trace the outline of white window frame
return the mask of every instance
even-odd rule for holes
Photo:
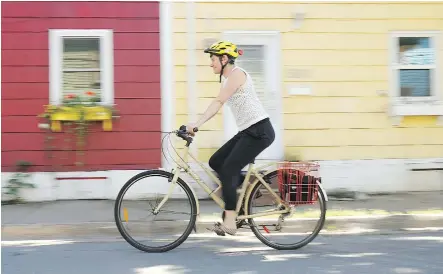
[[[275,94],[278,94],[275,107],[280,110],[282,109],[283,101],[281,80],[281,45],[280,43],[281,35],[279,31],[259,31],[234,30],[223,32],[223,39],[239,45],[243,44],[248,45],[261,45],[265,46],[265,52],[269,55],[266,57],[267,63],[265,73],[271,80],[271,88]],[[274,125],[276,133],[276,137],[274,143],[267,149],[255,158],[257,162],[269,160],[268,156],[275,160],[280,160],[284,158],[283,124],[283,113],[279,111],[280,115],[271,121]],[[237,127],[234,118],[225,105],[223,112],[224,124],[224,138],[227,140],[237,133],[238,128]]]
[[[113,34],[113,30],[103,29],[51,29],[49,32],[49,70],[50,92],[49,96],[50,104],[56,105],[60,105],[62,101],[62,82],[63,76],[62,72],[63,45],[63,37],[100,37],[100,64],[101,98],[100,105],[110,105],[114,104],[114,65]]]
[[[397,117],[422,115],[425,116],[443,116],[443,92],[441,84],[441,81],[438,76],[442,70],[439,53],[440,47],[441,32],[437,31],[394,31],[390,33],[389,50],[389,72],[390,92],[389,92],[391,99],[390,109],[391,115]],[[398,56],[398,39],[401,37],[430,37],[430,46],[434,49],[435,65],[403,65],[399,63]],[[405,97],[400,95],[399,72],[400,69],[434,69],[433,73],[431,73],[431,87],[430,96],[426,97]]]

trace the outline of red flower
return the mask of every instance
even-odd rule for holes
[[[76,97],[77,96],[73,94],[70,94],[66,95],[67,100],[68,99],[71,99]]]
[[[239,49],[241,50],[238,50],[239,55],[243,55],[243,50]]]
[[[87,91],[86,94],[90,96],[94,96],[95,94],[95,92],[89,91]]]

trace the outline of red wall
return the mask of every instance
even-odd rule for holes
[[[2,118],[2,171],[12,171],[17,160],[32,161],[34,171],[102,170],[119,169],[138,169],[159,167],[161,160],[160,141],[161,117],[159,23],[159,2],[2,2]],[[122,117],[113,121],[113,132],[104,132],[99,124],[93,126],[93,132],[89,134],[87,141],[87,150],[84,157],[79,160],[86,165],[81,167],[74,166],[76,154],[65,141],[66,133],[46,133],[38,127],[38,123],[43,121],[36,116],[44,111],[44,105],[49,103],[48,31],[52,28],[61,29],[114,29],[114,102]],[[48,136],[55,137],[52,150],[44,143]]]

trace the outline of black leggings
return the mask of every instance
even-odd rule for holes
[[[209,165],[213,170],[217,172],[222,183],[222,188],[225,205],[225,210],[235,210],[237,201],[237,195],[236,190],[242,169],[248,164],[253,162],[256,156],[272,144],[275,138],[275,133],[269,118],[266,118],[244,130],[239,132],[213,154],[209,161]]]

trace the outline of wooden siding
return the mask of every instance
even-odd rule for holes
[[[380,96],[378,92],[389,91],[389,32],[402,30],[409,31],[443,31],[443,3],[384,2],[375,3],[276,3],[272,1],[256,3],[224,2],[195,2],[196,54],[197,75],[198,111],[200,115],[219,91],[218,78],[209,67],[209,57],[202,52],[205,38],[221,39],[224,31],[281,31],[281,52],[284,137],[285,154],[287,159],[322,160],[381,159],[390,158],[424,158],[441,157],[443,153],[443,127],[437,123],[437,117],[406,117],[398,128],[394,127],[389,116],[389,96]],[[174,38],[174,49],[177,126],[188,121],[188,104],[187,70],[188,58],[188,28],[186,3],[174,3]],[[198,133],[199,159],[207,161],[212,153],[223,143],[223,116],[218,114]],[[308,84],[311,88],[313,96],[293,96],[288,94],[288,87],[293,84]],[[300,28],[294,28],[293,15],[297,12],[305,12],[305,18]],[[443,66],[443,43],[439,43],[439,65]]]
[[[159,2],[2,2],[2,171],[11,171],[16,161],[21,160],[31,161],[35,166],[34,171],[106,170],[129,169],[142,169],[158,167],[161,162],[160,144],[161,116],[159,22]],[[94,125],[86,143],[86,153],[81,159],[86,166],[75,167],[76,153],[69,150],[72,145],[66,142],[64,133],[45,133],[37,127],[40,121],[36,116],[43,112],[43,106],[49,103],[49,72],[48,29],[114,29],[114,94],[116,107],[122,116],[113,122],[113,132],[103,132],[100,124]],[[48,136],[55,136],[53,153],[45,152],[45,141]]]

